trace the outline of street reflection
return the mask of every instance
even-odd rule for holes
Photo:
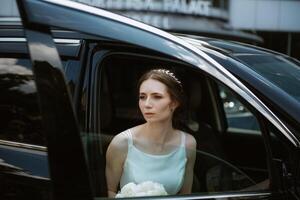
[[[34,82],[34,78],[29,59],[4,58],[0,58],[0,90],[1,94],[0,103],[1,121],[0,128],[0,139],[38,145],[44,145],[45,143],[42,134],[41,117],[37,100],[37,93],[36,86]]]

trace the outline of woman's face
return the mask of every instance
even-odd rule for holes
[[[175,110],[176,106],[176,105],[172,100],[167,90],[167,86],[159,81],[152,79],[146,79],[141,85],[139,91],[139,107],[144,117],[147,122],[161,122],[172,119],[173,111]]]

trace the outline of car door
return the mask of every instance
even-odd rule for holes
[[[92,199],[92,189],[90,182],[78,125],[70,99],[70,95],[65,83],[64,76],[61,70],[62,65],[52,38],[50,32],[50,27],[58,27],[72,30],[102,38],[106,38],[110,40],[132,45],[155,52],[159,53],[167,57],[186,64],[199,71],[221,82],[245,99],[254,107],[261,112],[264,117],[272,122],[276,128],[283,132],[287,132],[286,128],[274,115],[265,105],[258,101],[251,91],[226,70],[203,52],[191,45],[167,33],[157,29],[121,16],[110,13],[103,10],[68,1],[37,1],[31,0],[23,1],[19,0],[18,3],[24,26],[31,58],[37,83],[42,111],[43,116],[46,122],[45,126],[47,130],[47,139],[49,155],[50,170],[54,191],[54,197],[57,199],[69,198],[82,199]],[[190,196],[176,196],[176,199],[182,199],[191,198],[195,199],[234,198],[268,198],[272,193],[264,191],[247,192],[241,191],[232,193],[228,192],[215,195],[199,194],[193,194]]]
[[[21,25],[15,26],[11,22],[4,25],[1,22],[0,27],[0,55],[0,86],[1,99],[0,102],[0,117],[1,121],[0,132],[0,157],[1,195],[0,199],[51,199],[51,182],[48,165],[48,156],[43,126],[43,119],[39,108],[37,88],[29,55]],[[67,82],[72,94],[74,93],[72,89],[77,85],[77,73],[80,68],[76,60],[78,50],[81,45],[79,41],[71,40],[55,40],[55,44],[63,62],[63,70],[67,77]]]

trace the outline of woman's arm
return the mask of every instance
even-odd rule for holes
[[[115,136],[108,147],[106,154],[106,176],[108,195],[110,197],[115,197],[116,194],[118,190],[118,187],[122,173],[123,169],[123,165],[127,155],[127,138],[122,134],[117,134],[119,135]]]
[[[186,142],[187,162],[185,171],[185,175],[183,185],[179,193],[180,194],[190,194],[192,190],[193,179],[194,171],[193,173],[196,156],[196,142],[195,138],[191,135],[187,134],[186,141]]]

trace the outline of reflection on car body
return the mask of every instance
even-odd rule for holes
[[[156,66],[161,66],[175,71],[184,84],[184,89],[187,95],[187,111],[181,128],[192,134],[197,142],[197,152],[192,193],[186,195],[164,196],[170,199],[299,199],[299,172],[300,104],[299,100],[300,74],[299,61],[282,54],[240,43],[190,35],[170,34],[133,20],[99,9],[73,2],[53,0],[25,0],[18,2],[23,24],[12,25],[0,24],[0,89],[1,93],[0,104],[0,179],[0,199],[64,199],[68,198],[81,199],[103,198],[107,196],[105,177],[105,154],[107,146],[115,135],[121,131],[142,123],[143,119],[137,109],[136,104],[137,96],[135,87],[137,78],[146,71]]]

